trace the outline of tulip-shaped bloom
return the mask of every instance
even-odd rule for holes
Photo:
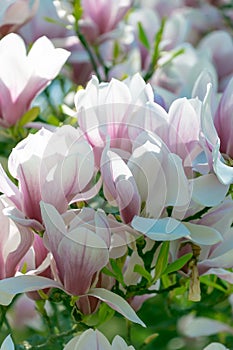
[[[35,15],[30,22],[23,26],[18,32],[23,37],[27,44],[32,43],[40,37],[44,35],[51,39],[54,38],[61,38],[65,37],[72,32],[65,27],[70,23],[65,19],[60,17],[57,12],[55,4],[55,1],[39,1],[39,5]],[[48,21],[47,18],[51,18],[51,21]]]
[[[97,350],[134,350],[134,346],[128,346],[124,340],[119,336],[117,334],[113,340],[111,345],[107,339],[100,331],[91,329],[89,329],[83,333],[79,336],[77,336],[70,340],[68,344],[65,346],[64,350],[90,350],[88,349]]]
[[[118,24],[123,18],[127,12],[130,8],[133,2],[132,0],[120,0],[117,2],[114,0],[97,0],[94,2],[91,0],[82,0],[83,15],[83,19],[80,20],[79,23],[81,29],[88,41],[94,42],[97,40],[101,40],[101,37],[103,37],[103,34],[107,34],[116,28]]]
[[[36,11],[38,6],[39,0],[12,0],[8,1],[4,0],[0,0],[0,37],[5,35],[16,30],[21,26],[32,18]]]
[[[34,236],[31,230],[27,228],[19,226],[18,227],[8,218],[1,212],[9,205],[3,195],[0,198],[0,218],[1,222],[0,237],[0,279],[2,279],[14,276],[20,267],[20,263],[23,258],[30,248],[33,243]]]
[[[69,56],[69,52],[63,49],[55,49],[50,40],[45,37],[41,37],[35,42],[27,56],[26,48],[22,38],[16,34],[12,33],[4,37],[0,42],[0,126],[7,127],[14,125],[30,107],[32,101],[57,75]]]
[[[136,139],[134,143],[132,154],[128,162],[128,165],[136,182],[144,208],[143,209],[143,214],[147,217],[159,218],[166,207],[173,206],[178,208],[187,207],[189,204],[191,196],[189,189],[188,181],[184,173],[184,171],[180,157],[170,152],[166,145],[158,136],[143,131]]]
[[[56,265],[56,269],[57,276],[67,292],[73,295],[81,295],[86,293],[90,288],[94,277],[107,263],[109,259],[109,251],[111,234],[105,214],[101,212],[96,212],[90,208],[84,208],[76,215],[71,212],[67,212],[66,224],[55,208],[48,204],[41,204],[42,210],[42,215],[46,230],[44,237],[45,246],[52,252]]]
[[[51,287],[59,288],[63,290],[67,293],[77,297],[77,304],[83,312],[85,312],[79,302],[82,298],[89,297],[93,297],[105,302],[112,308],[117,311],[130,320],[145,326],[130,306],[124,299],[112,292],[103,288],[110,284],[103,281],[98,284],[100,271],[109,262],[109,251],[111,239],[111,232],[106,215],[100,211],[95,212],[94,209],[86,208],[80,211],[68,211],[61,216],[53,206],[47,203],[41,202],[41,209],[43,221],[46,229],[43,239],[45,244],[53,256],[53,261],[51,265],[53,271],[54,279],[37,276],[28,273],[0,281],[0,304],[7,305],[12,301],[14,295],[19,293],[35,291]]]
[[[135,216],[131,223],[133,228],[143,233],[151,239],[160,241],[167,240],[177,240],[178,238],[185,237],[197,243],[209,241],[205,244],[213,244],[217,242],[221,239],[221,235],[214,229],[210,229],[206,226],[200,226],[180,221],[185,218],[186,213],[189,208],[192,196],[192,185],[185,175],[183,165],[180,157],[170,151],[160,138],[154,136],[144,132],[139,135],[135,142],[132,154],[128,162],[128,165],[134,177],[139,192],[142,205],[142,210],[139,216]],[[169,212],[169,207],[173,209]]]
[[[130,152],[132,147],[130,137],[136,137],[129,135],[134,133],[135,129],[140,131],[152,124],[152,117],[158,116],[157,126],[165,122],[165,112],[162,107],[154,103],[154,95],[151,86],[144,81],[138,73],[131,78],[127,79],[123,82],[113,79],[108,83],[99,83],[95,75],[87,85],[86,89],[78,91],[75,97],[75,103],[77,111],[77,117],[81,129],[90,143],[94,148],[97,164],[99,164],[102,151],[106,144],[107,139],[110,139],[110,146],[124,151]],[[147,103],[153,107],[152,111],[146,107]]]
[[[94,158],[92,148],[81,136],[80,131],[70,126],[64,126],[53,132],[42,129],[35,134],[31,134],[17,145],[13,150],[9,158],[8,167],[12,176],[18,180],[18,188],[13,184],[7,176],[2,168],[0,172],[0,189],[14,203],[15,207],[13,215],[19,219],[22,224],[31,225],[38,229],[42,229],[40,223],[42,222],[39,203],[42,200],[54,205],[60,213],[65,212],[70,201],[78,194],[84,191],[91,181],[94,174]]]

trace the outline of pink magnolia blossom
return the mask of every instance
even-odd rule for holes
[[[48,204],[41,203],[42,215],[46,230],[44,237],[45,246],[52,252],[56,265],[55,273],[67,292],[73,295],[81,295],[86,293],[94,282],[95,274],[101,270],[107,263],[109,259],[109,251],[111,234],[105,214],[101,212],[96,212],[90,208],[83,208],[81,212],[76,215],[71,215],[72,218],[67,218],[66,224],[55,208]]]
[[[0,125],[4,127],[8,127],[16,124],[19,120],[30,107],[32,101],[57,75],[69,56],[69,52],[63,49],[55,49],[50,40],[45,37],[39,38],[33,45],[28,54],[27,54],[25,45],[21,37],[16,34],[12,33],[4,37],[0,42],[0,117]]]
[[[88,330],[82,333],[82,334],[71,339],[68,344],[67,343],[64,349],[65,350],[90,350],[88,349],[97,350],[134,350],[134,346],[128,346],[124,340],[119,336],[115,336],[113,340],[111,345],[107,339],[100,331],[91,329],[88,329]]]
[[[28,44],[32,43],[42,36],[45,36],[51,39],[54,38],[62,38],[67,36],[73,32],[65,27],[70,23],[64,18],[60,18],[56,10],[55,1],[45,1],[41,0],[43,1],[39,1],[39,5],[34,17],[27,24],[20,28],[19,33],[24,39]],[[50,22],[49,19],[53,21],[53,23]]]
[[[165,207],[174,206],[178,208],[187,207],[190,201],[191,195],[189,188],[188,180],[185,175],[181,160],[178,156],[170,152],[165,143],[157,136],[146,132],[143,132],[135,139],[131,156],[128,162],[128,166],[132,173],[138,189],[143,207],[142,215],[148,217],[159,218],[162,214]]]
[[[119,150],[129,152],[131,151],[132,145],[130,133],[139,132],[143,128],[152,123],[150,114],[157,115],[157,119],[154,123],[157,127],[165,122],[163,114],[163,108],[154,103],[154,95],[151,86],[144,81],[139,74],[135,74],[134,76],[121,82],[113,78],[109,83],[99,83],[97,78],[94,75],[91,80],[87,85],[86,89],[78,91],[75,97],[75,104],[77,111],[77,116],[80,127],[87,139],[94,149],[97,165],[99,165],[102,152],[108,139],[110,139],[110,146]],[[152,112],[150,109],[150,103],[154,104]],[[149,104],[148,108],[145,107]]]
[[[63,126],[54,132],[44,129],[42,129],[35,134],[31,134],[17,145],[13,150],[10,156],[8,165],[11,175],[17,179],[19,187],[13,184],[1,166],[0,177],[1,178],[0,187],[1,191],[9,197],[15,206],[11,213],[21,224],[30,225],[40,230],[44,227],[41,226],[42,221],[39,203],[42,200],[54,205],[60,213],[65,212],[69,203],[75,196],[84,191],[91,181],[95,173],[93,152],[91,147],[82,137],[80,131],[70,126]]]
[[[82,5],[84,13],[83,12],[83,17],[79,22],[80,27],[85,36],[89,41],[94,42],[97,40],[101,40],[102,35],[108,33],[115,29],[118,24],[123,18],[132,5],[133,0],[120,0],[117,2],[114,0],[97,0],[94,2],[91,0],[83,0]]]
[[[33,17],[37,9],[40,0],[32,0],[34,1],[26,0],[0,0],[0,37],[14,31],[20,27],[28,21]]]

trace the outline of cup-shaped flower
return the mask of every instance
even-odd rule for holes
[[[17,145],[13,150],[9,158],[8,167],[12,176],[18,180],[18,188],[13,184],[1,168],[1,175],[0,190],[10,198],[21,215],[21,224],[25,216],[33,221],[27,220],[28,224],[36,227],[35,219],[38,223],[42,223],[39,203],[42,200],[55,206],[60,213],[65,212],[69,203],[74,197],[85,189],[92,179],[95,170],[94,165],[94,158],[91,146],[82,137],[80,131],[70,126],[64,126],[52,132],[45,129],[42,129],[35,134],[31,134]],[[13,213],[15,217],[20,215],[15,209]]]
[[[72,32],[65,27],[70,23],[63,18],[58,15],[54,1],[39,1],[39,5],[37,10],[33,18],[17,32],[23,37],[27,44],[33,43],[35,41],[40,37],[44,35],[51,39],[54,38],[62,38],[67,36],[67,35]],[[48,21],[47,18],[51,18],[51,21]],[[58,4],[61,1],[57,1]]]
[[[85,36],[89,41],[94,42],[100,39],[103,35],[108,33],[115,29],[118,24],[123,18],[127,12],[130,8],[133,2],[132,0],[121,0],[117,2],[114,0],[97,0],[94,2],[91,0],[82,0],[83,14],[83,18],[79,22],[80,27]]]
[[[136,139],[134,142],[132,154],[128,162],[129,169],[131,170],[139,191],[141,200],[144,206],[142,215],[148,217],[159,218],[165,208],[169,206],[178,207],[187,207],[189,204],[191,196],[188,180],[185,175],[181,159],[175,154],[171,153],[164,142],[157,136],[143,131]]]
[[[36,11],[38,6],[39,0],[32,0],[34,1],[26,0],[13,0],[9,1],[1,0],[0,3],[0,37],[17,30],[21,26],[32,18]]]
[[[88,329],[88,330],[84,332],[80,335],[75,337],[69,341],[69,343],[65,346],[64,350],[90,350],[88,349],[97,350],[134,350],[134,346],[128,346],[124,340],[119,336],[118,335],[113,339],[112,346],[107,339],[100,331],[91,329]]]
[[[140,116],[140,120],[144,120],[142,114],[144,114],[146,102],[154,102],[154,95],[151,86],[142,79],[138,73],[131,78],[127,79],[123,82],[113,79],[108,83],[99,83],[98,79],[93,75],[85,90],[79,90],[75,97],[75,103],[77,111],[77,116],[80,127],[90,143],[94,147],[97,163],[99,165],[102,150],[105,146],[108,137],[110,140],[110,146],[114,148],[118,148],[125,151],[131,151],[131,142],[129,139],[129,129],[133,127],[140,128],[141,126],[138,122],[133,120],[136,110]]]
[[[19,35],[12,33],[5,36],[0,42],[0,117],[0,126],[7,127],[14,125],[24,114],[30,107],[32,101],[57,75],[69,56],[69,52],[63,49],[55,48],[50,40],[44,36],[35,41],[27,56],[25,44]]]
[[[47,248],[51,251],[55,261],[57,270],[55,273],[67,292],[73,295],[81,295],[86,293],[90,288],[93,282],[95,275],[108,263],[109,257],[110,236],[111,234],[105,214],[101,212],[96,212],[90,208],[84,208],[76,215],[73,214],[70,221],[70,212],[66,219],[66,223],[54,207],[49,204],[41,202],[42,216],[46,230],[44,237],[44,241]]]

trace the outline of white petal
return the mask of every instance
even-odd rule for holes
[[[205,245],[210,245],[215,244],[222,240],[222,237],[220,233],[216,230],[214,228],[202,225],[192,224],[194,223],[186,222],[188,223],[183,223],[187,228],[190,232],[190,234],[189,238],[193,241],[198,244]]]
[[[51,287],[57,288],[61,289],[61,285],[59,283],[52,280],[48,278],[37,276],[21,275],[23,276],[18,276],[1,280],[0,283],[0,305],[9,305],[14,297],[15,295],[31,291],[35,291]]]
[[[189,236],[190,232],[182,223],[172,218],[166,218],[155,220],[157,219],[151,219],[135,216],[131,224],[133,228],[143,233],[148,237],[153,240],[160,241],[170,241],[178,239],[182,237]]]
[[[190,181],[193,187],[192,199],[199,204],[209,207],[218,205],[225,197],[228,191],[229,187],[228,185],[224,185],[221,183],[219,181],[215,174],[207,174],[191,180]]]
[[[183,323],[182,333],[186,336],[189,337],[193,337],[208,336],[222,332],[227,332],[231,334],[233,334],[233,328],[232,328],[226,324],[220,322],[213,319],[202,317],[186,317],[186,322]]]
[[[139,324],[144,327],[146,327],[142,320],[138,317],[134,310],[131,307],[123,298],[116,294],[108,290],[101,288],[94,288],[87,293],[87,295],[93,296],[103,301],[116,311],[118,312],[131,321]]]
[[[3,342],[1,347],[0,350],[14,350],[15,348],[12,340],[11,335],[8,335]]]
[[[231,350],[227,348],[223,345],[219,343],[214,342],[214,343],[209,344],[208,346],[203,349],[204,350]]]

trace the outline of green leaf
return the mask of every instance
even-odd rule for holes
[[[115,260],[111,259],[110,258],[110,263],[114,273],[115,273],[115,277],[123,286],[125,285],[123,276],[121,268],[120,268]]]
[[[147,49],[148,50],[150,50],[150,43],[146,34],[141,23],[142,22],[138,22],[138,37],[140,41]]]
[[[40,112],[40,108],[37,106],[36,106],[32,108],[24,114],[18,123],[19,128],[20,127],[22,127],[26,124],[30,122],[34,121],[39,114]]]
[[[110,276],[116,278],[116,275],[107,268],[105,266],[102,270],[102,273],[107,274],[105,275]]]
[[[180,48],[182,49],[179,49],[175,51],[171,51],[170,54],[169,58],[159,67],[163,67],[171,63],[175,57],[176,57],[185,53],[185,49],[184,48]]]
[[[152,280],[152,276],[151,275],[145,268],[138,264],[136,264],[134,268],[134,272],[137,272],[138,273],[143,277],[149,282],[153,281]]]
[[[225,293],[228,291],[220,285],[213,281],[211,281],[210,276],[211,275],[206,275],[208,276],[201,276],[200,279],[200,283],[201,283],[214,288],[215,289],[217,289],[224,293]]]
[[[76,0],[74,1],[73,10],[74,8],[73,14],[76,20],[77,21],[81,19],[83,13],[83,9],[81,5],[81,0]]]
[[[118,42],[116,41],[114,42],[113,51],[113,57],[114,61],[116,61],[120,53],[120,47]]]
[[[47,116],[45,121],[49,124],[51,125],[58,126],[60,125],[60,122],[58,118],[52,114],[48,115],[50,116]]]
[[[156,33],[154,43],[154,48],[152,58],[152,66],[154,67],[156,64],[160,55],[160,53],[159,46],[162,40],[163,33],[164,31],[166,19],[162,19],[161,26],[158,32]]]
[[[108,321],[114,316],[115,312],[110,306],[104,303],[102,303],[99,308],[98,314],[99,318],[98,326],[99,326],[104,323]]]
[[[166,269],[168,264],[169,251],[169,248],[170,242],[168,241],[162,243],[161,248],[158,255],[157,262],[155,268],[155,275],[154,280],[156,281],[163,273]]]
[[[167,267],[163,273],[163,274],[167,274],[180,270],[191,258],[193,254],[191,253],[187,253],[177,260],[167,266]]]
[[[128,302],[118,295],[108,290],[101,288],[94,288],[90,290],[89,290],[86,295],[91,296],[93,296],[101,300],[107,304],[114,310],[118,312],[126,318],[131,321],[139,324],[144,327],[146,327],[146,326],[142,320],[140,319],[132,308],[128,303]]]

